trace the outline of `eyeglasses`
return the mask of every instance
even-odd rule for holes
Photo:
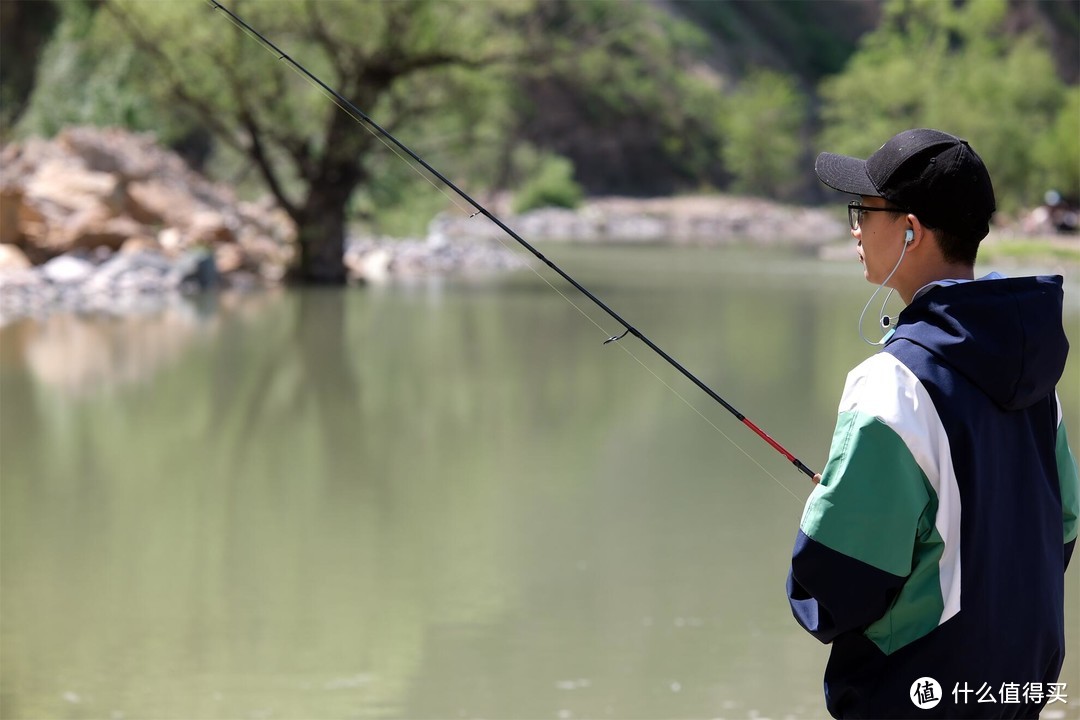
[[[905,213],[908,211],[898,208],[889,208],[865,206],[852,201],[848,206],[848,211],[849,225],[852,231],[859,229],[861,222],[862,214],[865,212],[877,211],[897,213]]]

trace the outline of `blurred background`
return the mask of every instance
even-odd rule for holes
[[[204,1],[1,0],[0,24],[0,716],[7,718],[823,718],[821,680],[828,651],[794,624],[784,594],[788,560],[809,482],[783,459],[633,338],[601,345],[623,329],[357,119],[350,110]],[[868,294],[847,228],[844,198],[817,183],[812,160],[822,149],[864,156],[904,128],[934,126],[968,139],[990,167],[999,207],[976,272],[1064,274],[1067,335],[1080,338],[1080,5],[1069,0],[842,0],[677,2],[236,0],[226,6],[471,194],[814,469],[824,464],[845,373],[870,353],[855,325]],[[1080,361],[1073,357],[1058,388],[1067,425],[1080,436]],[[1062,678],[1076,699],[1047,706],[1043,718],[1080,718],[1080,664],[1070,652]],[[1066,575],[1069,647],[1080,641],[1080,570]]]

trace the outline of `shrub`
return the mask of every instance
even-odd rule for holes
[[[515,195],[514,210],[518,213],[542,207],[576,208],[584,198],[582,188],[574,179],[574,167],[568,159],[552,154],[545,154],[536,158],[535,167],[529,178],[521,186]]]

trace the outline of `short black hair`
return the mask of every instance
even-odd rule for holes
[[[934,234],[945,261],[952,263],[959,263],[974,266],[978,250],[983,237],[964,237],[939,228],[934,228],[927,226]]]

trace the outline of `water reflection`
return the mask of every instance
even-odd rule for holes
[[[208,718],[497,717],[517,718],[820,717],[825,650],[793,625],[782,591],[787,559],[806,487],[803,477],[639,345],[603,346],[609,322],[597,329],[533,277],[523,274],[495,282],[284,294],[194,317],[58,325],[0,330],[2,596],[0,716]],[[814,467],[823,460],[844,372],[868,352],[854,336],[852,314],[866,298],[861,282],[821,274],[802,260],[776,260],[764,274],[757,256],[634,248],[616,253],[565,248],[577,277]],[[1080,407],[1075,357],[1061,393],[1074,428]],[[85,347],[99,347],[79,372],[42,371]],[[1070,572],[1070,627],[1080,626],[1076,568]],[[653,377],[653,372],[701,411],[708,423]],[[1080,687],[1072,657],[1066,677]]]
[[[253,294],[209,294],[193,299],[178,296],[151,311],[115,316],[56,313],[37,319],[20,320],[3,329],[0,356],[6,364],[23,364],[41,384],[75,395],[152,380],[164,366],[179,359],[192,343],[212,338],[219,330],[223,316],[245,317],[258,313],[277,293],[269,292]]]

